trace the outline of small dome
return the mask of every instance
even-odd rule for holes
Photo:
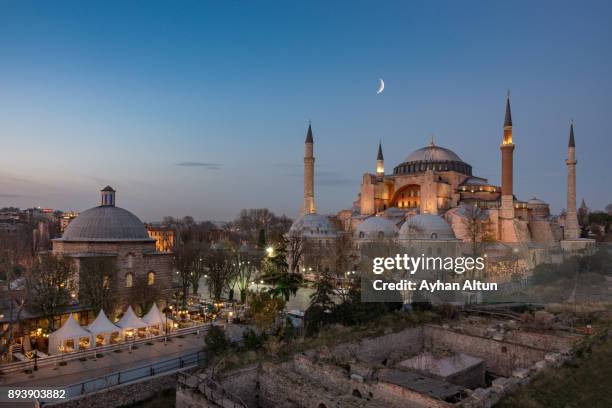
[[[400,239],[407,240],[415,239],[418,240],[455,240],[456,238],[450,225],[440,216],[431,214],[419,214],[408,219],[402,226],[399,232]]]
[[[299,235],[304,237],[323,238],[327,237],[331,238],[336,236],[336,229],[327,216],[316,214],[306,214],[299,217],[292,225],[289,231],[288,235]]]
[[[535,197],[534,197],[528,201],[528,206],[535,206],[544,205],[548,205],[547,203]]]
[[[356,227],[354,235],[358,239],[366,239],[389,238],[395,237],[398,233],[398,229],[394,223],[386,218],[378,216],[374,216],[366,219]]]
[[[144,225],[135,215],[124,209],[113,206],[107,205],[92,208],[83,212],[68,225],[61,239],[63,241],[155,241],[150,238]]]

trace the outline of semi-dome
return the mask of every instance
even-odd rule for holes
[[[320,238],[329,237],[331,238],[336,236],[336,229],[327,216],[312,213],[314,214],[305,214],[296,219],[289,230],[289,235],[297,235],[305,237],[315,237]]]
[[[407,240],[455,240],[456,238],[450,225],[440,216],[431,214],[418,214],[408,219],[402,226],[399,232],[400,239]]]
[[[356,227],[354,235],[358,239],[371,239],[392,238],[396,236],[399,230],[393,222],[386,218],[378,216],[374,216],[366,219]]]
[[[113,206],[100,206],[89,209],[83,212],[68,225],[61,239],[67,241],[152,241],[147,232],[146,228],[139,218],[127,210]]]
[[[486,180],[476,177],[470,177],[461,183],[461,185],[466,185],[483,186],[487,186],[489,185]]]
[[[416,150],[406,157],[405,161],[394,168],[394,175],[420,173],[428,170],[443,171],[453,171],[470,176],[472,175],[472,170],[471,166],[463,161],[456,153],[449,149],[436,145],[432,140],[428,146]]]

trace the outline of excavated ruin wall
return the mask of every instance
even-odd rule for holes
[[[367,338],[360,341],[342,344],[335,347],[330,350],[330,354],[339,360],[348,361],[357,358],[362,361],[366,361],[375,364],[379,364],[392,355],[407,355],[416,354],[422,350],[424,345],[423,326],[406,329],[396,333],[392,333],[373,338]]]
[[[484,359],[487,370],[495,374],[507,377],[511,376],[513,369],[524,367],[529,367],[538,361],[543,360],[548,351],[531,347],[516,344],[504,341],[498,341],[488,338],[473,336],[460,333],[437,326],[431,326],[429,325],[424,327],[424,340],[425,348],[434,352],[448,350],[459,352]]]

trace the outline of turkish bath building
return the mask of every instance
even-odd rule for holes
[[[172,286],[172,264],[171,253],[157,251],[156,241],[150,237],[145,226],[138,217],[126,210],[116,206],[116,191],[107,185],[101,192],[101,202],[99,206],[84,211],[69,224],[61,238],[53,240],[53,253],[67,255],[74,259],[79,272],[81,260],[91,257],[110,257],[115,260],[119,308],[124,309],[130,304],[130,295],[138,280],[145,280],[148,286],[156,287],[163,299],[169,298]],[[111,317],[114,311],[106,311]],[[77,288],[80,274],[77,273]]]
[[[435,244],[441,242],[471,242],[473,236],[470,232],[470,220],[476,217],[487,225],[487,238],[491,241],[527,251],[538,248],[576,250],[592,244],[591,240],[580,239],[576,210],[576,166],[574,129],[571,123],[567,159],[567,213],[560,223],[550,213],[549,204],[537,198],[522,200],[515,196],[513,181],[513,158],[515,146],[513,139],[510,100],[507,96],[500,151],[501,171],[501,186],[475,174],[472,166],[451,150],[437,145],[432,138],[429,144],[411,153],[389,173],[385,172],[382,144],[378,148],[375,173],[364,173],[360,190],[351,208],[341,211],[335,216],[317,215],[314,194],[314,140],[312,130],[309,124],[305,145],[304,172],[304,198],[301,215],[295,222],[289,232],[323,244],[332,242],[341,234],[352,233],[357,244],[383,238],[411,246],[435,248]]]

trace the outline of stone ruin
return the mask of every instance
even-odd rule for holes
[[[342,344],[331,348],[323,347],[294,355],[291,361],[283,363],[263,363],[223,373],[213,379],[204,373],[186,376],[178,382],[176,408],[232,407],[265,408],[398,407],[490,407],[519,385],[527,382],[538,372],[546,367],[560,364],[569,357],[570,350],[583,336],[566,332],[539,332],[526,330],[513,322],[483,318],[472,317],[458,321],[455,325],[428,325],[405,329],[399,332]]]

